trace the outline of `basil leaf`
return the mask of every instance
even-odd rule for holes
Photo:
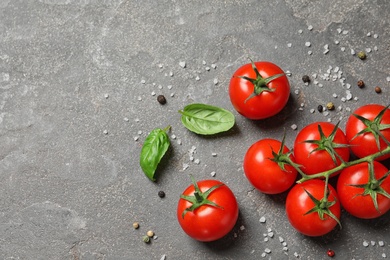
[[[145,140],[141,151],[140,158],[140,165],[142,169],[145,174],[150,180],[154,181],[156,180],[154,176],[158,165],[168,149],[170,145],[170,141],[165,129],[155,128],[157,129],[152,130]]]
[[[235,123],[235,118],[233,114],[225,109],[209,105],[203,104],[198,104],[197,103],[188,105],[183,109],[178,112],[182,114],[181,120],[184,126],[191,131],[200,134],[205,135],[209,135],[227,131],[233,127]]]

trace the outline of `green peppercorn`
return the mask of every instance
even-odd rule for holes
[[[335,109],[335,105],[331,102],[330,102],[326,104],[327,109],[330,110],[334,110]]]
[[[357,53],[358,58],[362,60],[365,60],[366,58],[367,57],[365,52],[363,51],[361,51]]]
[[[149,243],[150,241],[150,237],[146,235],[144,236],[143,236],[142,240],[144,241],[142,242]]]

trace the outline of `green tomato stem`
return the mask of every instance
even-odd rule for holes
[[[372,163],[375,159],[384,155],[390,154],[390,145],[383,150],[371,155],[351,161],[347,162],[342,162],[341,164],[334,168],[330,170],[311,175],[308,175],[302,172],[297,165],[291,164],[291,166],[295,168],[300,174],[302,178],[296,182],[298,183],[302,183],[308,180],[314,179],[317,178],[328,178],[333,174],[346,168],[363,162]],[[375,179],[373,170],[372,173],[370,170],[370,178],[371,180]]]

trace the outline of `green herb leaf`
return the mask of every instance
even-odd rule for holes
[[[145,174],[150,180],[154,181],[156,180],[154,176],[158,165],[168,149],[170,145],[170,141],[165,128],[165,130],[157,128],[150,132],[150,133],[145,140],[141,151],[140,158],[140,165],[142,169]]]
[[[231,112],[221,108],[209,105],[203,104],[189,104],[184,109],[179,111],[182,115],[181,120],[184,126],[189,130],[198,134],[206,135],[210,135],[218,133],[227,131],[233,127],[235,123],[235,117]]]

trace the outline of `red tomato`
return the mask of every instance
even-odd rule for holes
[[[200,241],[213,241],[221,238],[231,231],[237,221],[239,211],[237,202],[235,196],[228,186],[217,180],[203,180],[196,183],[199,189],[198,195],[203,196],[209,201],[216,204],[214,205],[210,205],[208,204],[202,205],[192,211],[185,211],[195,204],[181,197],[178,203],[177,212],[177,218],[180,225],[185,232],[191,237]],[[192,196],[193,200],[197,189],[194,185],[190,185],[183,193],[182,196]],[[217,185],[221,185],[212,191],[208,196],[204,196],[210,188],[212,188]]]
[[[272,152],[278,153],[281,148],[282,144],[280,141],[272,139],[265,139],[258,141],[251,146],[246,153],[243,164],[244,171],[246,176],[252,185],[263,193],[271,194],[275,194],[283,192],[290,188],[295,182],[297,175],[297,171],[291,166],[287,164],[284,165],[285,169],[284,171],[277,162],[273,161],[274,156]],[[283,154],[289,153],[289,149],[284,145]],[[288,157],[293,161],[294,161],[292,154]]]
[[[301,169],[305,174],[311,175],[332,169],[342,163],[336,154],[333,159],[328,150],[329,146],[333,147],[333,150],[345,161],[349,161],[350,152],[347,146],[348,142],[342,130],[338,126],[335,134],[331,137],[332,132],[335,128],[334,124],[327,122],[317,122],[308,125],[299,132],[296,138],[293,149],[296,163],[302,165]],[[321,135],[318,126],[320,126],[326,139],[320,137]],[[309,140],[321,141],[318,143],[304,142]],[[338,145],[345,146],[345,147],[337,147]],[[336,165],[334,160],[334,159],[336,160]]]
[[[365,124],[355,116],[351,115],[348,120],[346,124],[346,135],[347,139],[351,145],[351,150],[356,156],[360,158],[379,152],[378,146],[376,142],[375,138],[372,132],[369,132],[357,135],[361,130],[367,129],[367,125]],[[363,117],[371,121],[370,125],[378,115],[385,107],[381,105],[375,104],[371,104],[367,105],[363,105],[352,113]],[[390,124],[390,110],[386,108],[386,110],[378,124]],[[390,141],[390,128],[380,131],[386,140]],[[387,146],[385,142],[381,137],[380,140],[380,150],[384,150]],[[389,155],[379,157],[377,160],[383,160],[390,157],[390,153]],[[369,130],[372,127],[368,127]]]
[[[327,213],[323,213],[323,219],[321,219],[318,212],[307,213],[313,209],[316,205],[307,193],[308,192],[318,200],[322,200],[324,197],[325,182],[318,179],[313,179],[296,185],[290,190],[286,200],[286,213],[290,223],[296,230],[307,236],[321,236],[330,232],[339,223]],[[327,208],[338,220],[340,217],[340,206],[335,189],[330,185],[328,183],[329,193],[327,201],[332,204]]]
[[[255,62],[254,64],[259,74],[254,70],[251,63],[243,65],[234,73],[229,86],[229,93],[232,104],[237,111],[242,115],[250,119],[257,120],[270,117],[280,112],[287,103],[290,93],[290,86],[287,77],[283,75],[271,81],[267,84],[262,80],[278,74],[284,74],[283,70],[273,63],[264,61],[262,62]],[[249,99],[248,98],[255,92],[255,84],[250,80],[242,78],[259,79],[256,84],[257,86],[261,85],[267,89]]]
[[[354,185],[363,185],[369,183],[369,170],[368,163],[361,163],[356,165],[345,168],[340,175],[337,184],[337,189],[341,204],[347,212],[356,217],[366,219],[370,219],[378,217],[386,213],[390,208],[390,199],[381,194],[377,193],[377,197],[378,211],[375,207],[373,198],[369,194],[363,195],[365,188],[353,186]],[[381,179],[388,171],[388,170],[385,166],[378,162],[374,161],[374,175],[377,180]],[[381,182],[379,187],[370,187],[376,192],[380,188],[389,194],[390,192],[390,177],[388,176]]]

